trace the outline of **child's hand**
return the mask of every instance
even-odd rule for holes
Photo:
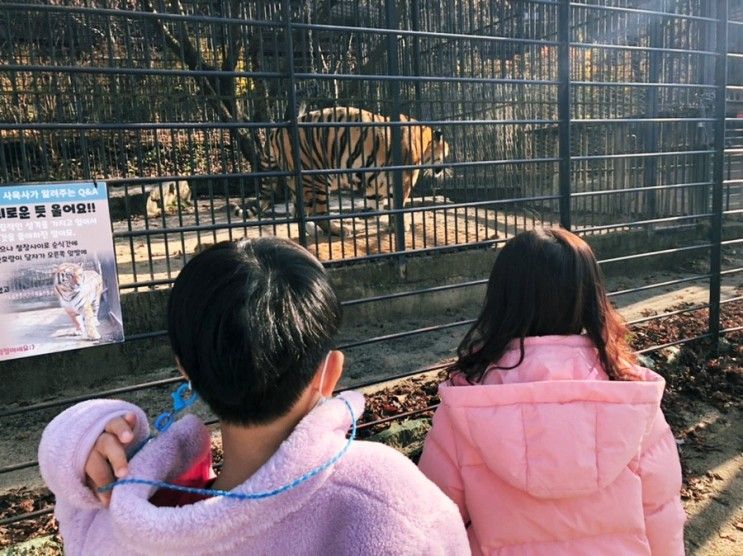
[[[108,422],[103,433],[98,438],[89,455],[84,468],[88,484],[106,507],[110,503],[111,492],[98,492],[97,489],[112,482],[117,478],[123,477],[128,473],[126,452],[126,448],[134,439],[134,429],[136,425],[136,414],[128,413],[121,417],[115,418]]]

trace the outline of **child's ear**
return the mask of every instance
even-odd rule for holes
[[[339,380],[343,372],[344,356],[343,352],[334,350],[328,353],[327,358],[322,360],[317,369],[311,384],[313,388],[319,392],[322,397],[331,397]]]

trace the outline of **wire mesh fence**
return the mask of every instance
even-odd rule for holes
[[[699,241],[671,249],[648,250],[603,260],[602,264],[635,264],[638,260],[694,250],[709,260],[708,269],[671,280],[614,290],[613,297],[697,281],[707,283],[710,302],[633,320],[634,325],[701,308],[709,309],[709,332],[679,341],[720,335],[720,307],[738,298],[721,299],[721,282],[738,277],[743,268],[724,264],[724,252],[741,246],[741,238],[723,239],[723,229],[743,216],[743,2],[737,0],[482,1],[478,0],[237,0],[164,2],[153,0],[82,0],[70,2],[3,2],[0,12],[0,185],[65,180],[107,180],[120,284],[123,292],[169,286],[188,259],[207,245],[225,239],[272,234],[295,238],[329,266],[500,244],[519,231],[539,225],[561,224],[587,236],[628,229],[697,229]],[[1,411],[0,420],[60,407],[88,398],[162,387],[178,380],[167,378]],[[469,324],[467,319],[353,340],[340,347],[350,349]],[[449,289],[480,287],[485,280],[474,281],[346,300],[343,305],[377,303]],[[0,474],[14,473],[37,465],[25,460],[0,467]],[[165,334],[155,329],[129,337],[131,343]],[[34,511],[0,521],[2,526],[35,516]]]

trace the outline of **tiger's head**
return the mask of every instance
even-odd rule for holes
[[[424,142],[425,144],[421,164],[433,166],[425,170],[424,175],[438,179],[442,179],[448,172],[444,165],[445,160],[449,154],[449,145],[444,139],[442,129],[436,129],[426,128],[424,135]]]
[[[54,286],[59,290],[73,290],[77,288],[82,281],[83,271],[82,267],[80,265],[73,263],[62,263],[54,269]]]

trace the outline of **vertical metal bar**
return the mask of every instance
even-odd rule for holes
[[[728,0],[717,0],[716,4],[717,28],[716,36],[717,40],[717,55],[715,65],[715,122],[714,143],[715,149],[713,168],[711,236],[710,272],[709,319],[709,331],[712,337],[713,351],[717,352],[719,345],[721,282],[721,251],[722,229],[722,212],[725,146],[725,133],[727,66],[728,14]]]
[[[421,70],[421,56],[420,37],[416,35],[412,37],[413,61],[413,75],[417,76],[422,75]],[[423,116],[419,113],[421,109],[422,88],[422,83],[416,80],[414,83],[415,111],[411,111],[413,115],[418,118],[422,117],[427,118],[428,116]],[[411,25],[412,30],[416,31],[420,31],[419,12],[419,0],[412,0],[410,9]]]
[[[286,49],[285,53],[289,83],[288,100],[288,113],[291,124],[289,130],[291,134],[293,164],[294,168],[292,177],[294,184],[296,213],[299,230],[299,241],[302,246],[307,246],[303,183],[301,172],[301,159],[297,111],[297,92],[294,62],[293,30],[291,10],[291,0],[282,0],[283,15],[285,22],[285,43]],[[330,225],[330,221],[326,222]]]
[[[560,0],[558,24],[558,102],[559,164],[559,201],[560,223],[564,229],[570,230],[571,226],[571,158],[570,105],[571,101],[570,94],[570,0]]]
[[[644,186],[650,188],[657,185],[657,174],[658,158],[654,156],[646,159],[644,167]],[[646,152],[658,152],[658,129],[659,123],[649,123],[644,135],[645,141],[644,148]],[[660,50],[651,50],[649,54],[648,73],[648,82],[657,82],[661,69]],[[658,87],[647,87],[646,114],[648,118],[656,118],[658,114]],[[657,19],[650,24],[650,47],[656,49],[662,47],[661,22]],[[652,189],[646,193],[647,207],[647,216],[654,219],[657,215],[657,190]]]
[[[398,43],[398,36],[393,34],[387,34],[388,64],[388,76],[399,76]],[[391,126],[391,144],[392,166],[398,166],[403,164],[402,149],[402,131],[399,125]],[[390,122],[400,122],[401,102],[400,83],[397,79],[389,80],[390,94],[392,101],[392,109],[390,115]],[[394,215],[395,235],[395,247],[397,252],[405,251],[404,213],[397,211]],[[403,194],[402,171],[396,169],[393,173],[393,194],[394,208],[398,210],[403,209]],[[386,0],[386,19],[387,29],[398,29],[398,17],[396,0]],[[406,165],[412,161],[405,161]],[[412,127],[409,132],[413,132]]]

